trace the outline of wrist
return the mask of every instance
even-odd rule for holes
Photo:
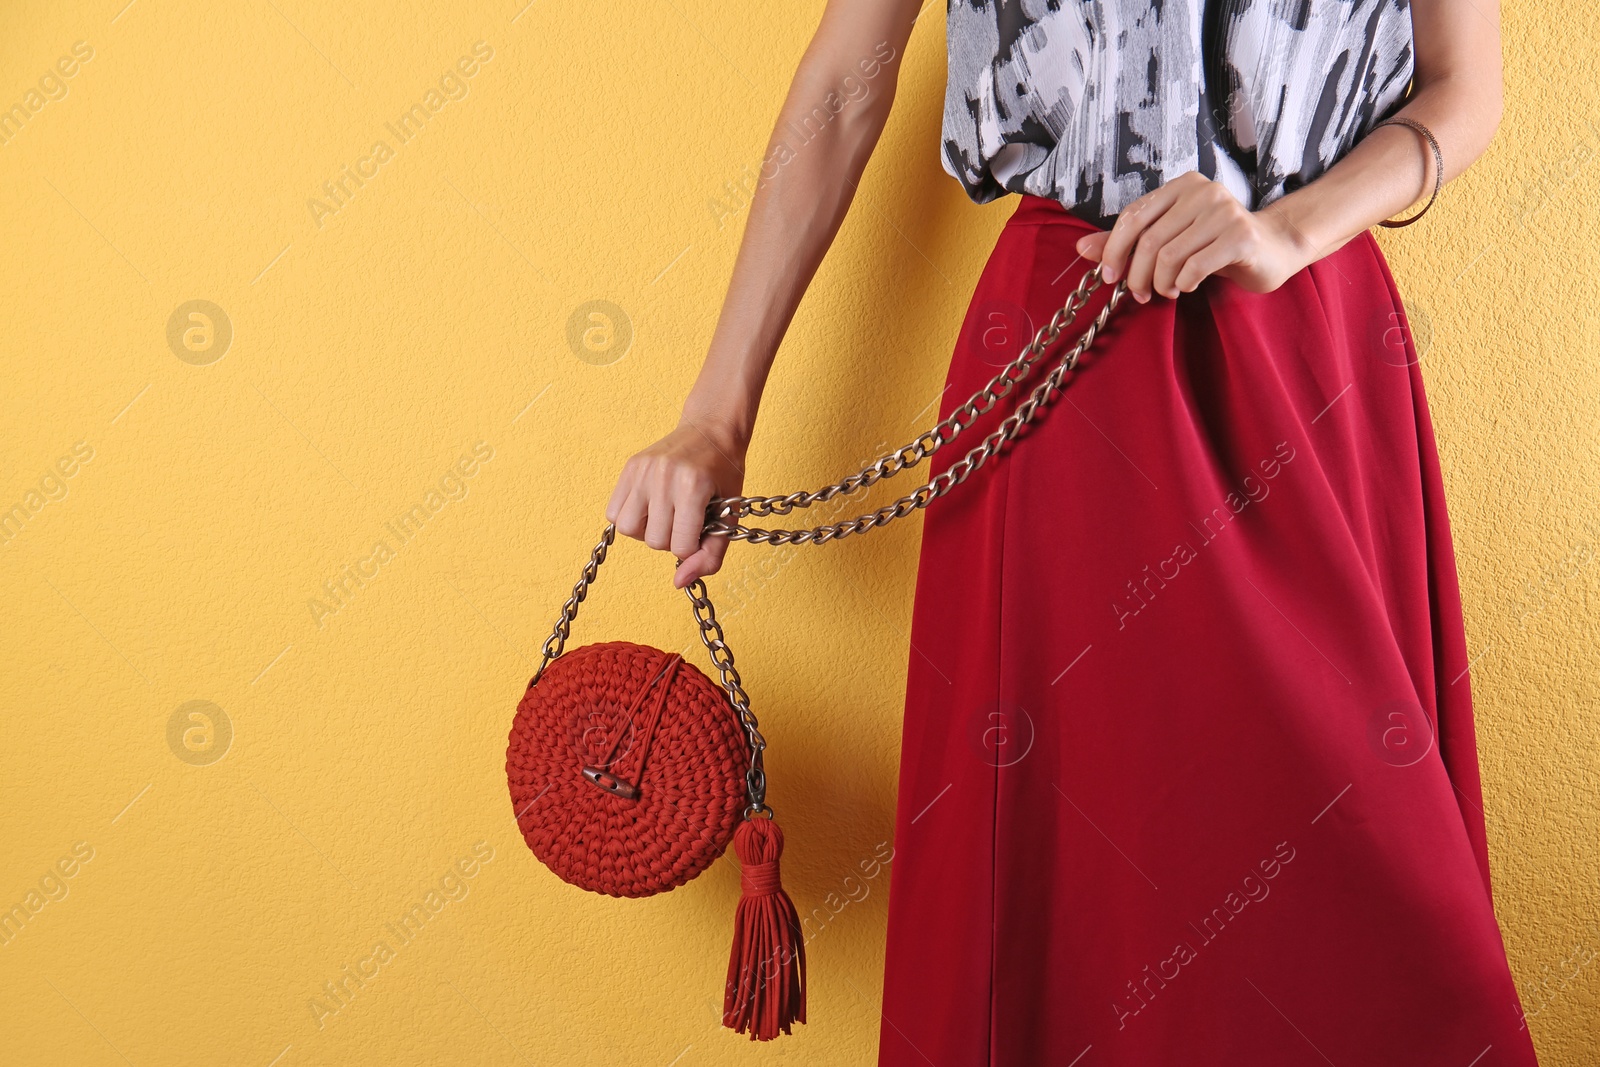
[[[748,417],[723,407],[695,404],[692,399],[684,405],[677,427],[685,429],[691,428],[711,441],[722,452],[729,457],[742,456],[746,452],[753,430],[753,412]]]
[[[1323,253],[1284,204],[1284,197],[1261,208],[1259,214],[1275,237],[1288,263],[1287,276],[1316,261]]]

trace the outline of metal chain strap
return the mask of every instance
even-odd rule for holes
[[[604,562],[608,549],[615,540],[615,524],[607,523],[600,540],[593,549],[590,557],[563,608],[551,634],[543,645],[541,661],[529,683],[529,688],[536,684],[549,663],[562,653],[566,640],[570,635],[570,627],[577,614],[579,606],[585,600],[589,588],[595,580],[599,565]]]
[[[751,751],[751,763],[745,777],[749,804],[744,812],[746,817],[766,813],[770,818],[771,810],[765,804],[766,783],[762,755],[767,744],[759,730],[759,723],[751,709],[731,652],[702,579],[697,578],[684,588],[691,601],[702,639],[721,677],[722,683],[746,733]]]
[[[768,529],[739,525],[738,517],[780,515],[858,491],[919,464],[955,439],[1031,373],[1035,361],[1054,344],[1102,284],[1098,265],[1085,274],[1066,302],[1037,333],[1020,355],[945,419],[905,445],[880,457],[857,474],[812,492],[797,492],[784,496],[715,498],[709,503],[703,535],[777,545],[826,542],[880,527],[925,507],[963,481],[999,451],[1060,390],[1066,374],[1074,369],[1126,292],[1126,280],[1117,283],[1105,305],[1053,371],[1001,425],[951,467],[911,493],[874,512],[852,520],[798,530]]]
[[[1119,281],[1101,310],[1057,366],[999,426],[951,467],[894,503],[850,521],[797,530],[769,529],[739,525],[738,517],[781,515],[859,491],[921,463],[959,436],[1033,371],[1033,365],[1057,340],[1102,284],[1099,266],[1086,273],[1066,301],[1012,363],[1008,365],[947,418],[902,447],[878,458],[857,474],[817,490],[780,496],[713,498],[703,535],[772,544],[822,543],[880,527],[924,507],[960,483],[992,457],[1062,389],[1065,375],[1074,369],[1126,292],[1126,281]],[[765,803],[764,741],[703,580],[697,578],[686,587],[700,634],[748,740],[752,759],[746,775],[747,816],[773,813]],[[562,654],[572,623],[615,539],[616,525],[608,522],[542,650],[542,659],[528,686],[536,685],[549,663]]]
[[[699,634],[721,678],[722,685],[745,733],[751,754],[751,762],[745,776],[748,804],[744,815],[772,815],[765,803],[766,783],[762,756],[766,745],[721,626],[703,580],[696,579],[685,588],[697,622]],[[562,654],[572,623],[596,578],[598,570],[615,538],[616,524],[608,523],[594,548],[542,649],[542,658],[529,684],[529,689],[536,685],[548,665]]]

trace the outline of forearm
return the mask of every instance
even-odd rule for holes
[[[1331,253],[1362,232],[1399,213],[1430,193],[1435,183],[1435,163],[1432,151],[1417,130],[1398,124],[1374,129],[1322,176],[1261,209],[1265,213],[1278,216],[1305,246],[1309,262]],[[1445,165],[1443,179],[1446,183],[1464,171],[1485,150],[1499,116],[1484,113],[1473,92],[1442,83],[1426,89],[1397,114],[1422,122],[1437,138]]]
[[[858,180],[880,136],[892,103],[903,38],[883,41],[855,59],[802,60],[772,134],[723,306],[701,371],[685,402],[684,419],[738,446],[748,442],[774,357],[799,303],[848,210]]]
[[[1417,46],[1415,92],[1397,115],[1418,121],[1434,132],[1444,161],[1444,183],[1463,173],[1487,149],[1501,117],[1502,99],[1498,10],[1472,5],[1473,14],[1447,10],[1439,0],[1416,0],[1411,7]],[[1323,175],[1267,206],[1262,212],[1277,216],[1304,246],[1309,263],[1335,250],[1360,233],[1427,197],[1434,188],[1436,168],[1433,153],[1419,132],[1396,123],[1374,129]]]

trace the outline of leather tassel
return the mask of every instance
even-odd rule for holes
[[[742,1033],[748,1030],[752,1040],[770,1040],[780,1033],[790,1034],[792,1022],[805,1023],[805,971],[804,940],[796,908],[780,884],[779,861],[783,847],[783,832],[771,818],[745,818],[735,832],[734,847],[741,865],[742,894],[737,908],[724,1005],[723,1025]]]

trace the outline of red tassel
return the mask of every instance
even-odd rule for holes
[[[779,861],[783,847],[783,831],[769,818],[745,818],[735,832],[734,847],[741,865],[742,896],[737,908],[722,1023],[740,1033],[748,1030],[752,1040],[770,1040],[781,1033],[790,1034],[792,1022],[805,1023],[805,970],[804,941],[796,908],[780,884]]]

